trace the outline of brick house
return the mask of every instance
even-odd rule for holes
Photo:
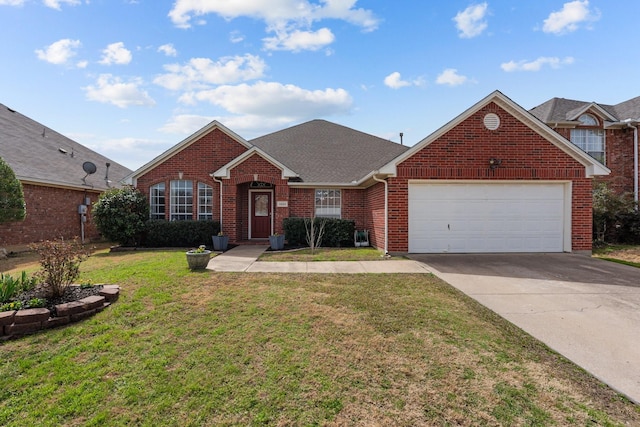
[[[638,168],[638,126],[640,122],[640,96],[615,105],[610,105],[560,98],[553,98],[530,110],[532,114],[596,159],[609,168],[612,173],[597,179],[604,181],[614,190],[620,193],[631,193],[638,202],[638,182],[640,175]]]
[[[100,237],[91,216],[91,203],[97,200],[99,194],[112,186],[119,186],[124,177],[131,173],[129,169],[95,152],[35,121],[5,106],[0,103],[0,156],[8,163],[22,184],[27,210],[25,221],[0,224],[0,247],[19,247],[35,242],[60,238],[84,237],[89,241]],[[82,222],[79,212],[79,205],[87,205],[86,221]],[[91,164],[95,167],[94,173],[88,174],[83,167],[92,172]]]
[[[131,174],[127,180],[149,196],[152,218],[171,220],[192,219],[221,220],[223,230],[233,242],[265,239],[273,232],[282,233],[282,219],[289,217],[335,217],[354,220],[358,229],[369,229],[371,244],[388,252],[400,253],[483,252],[557,252],[590,251],[592,218],[591,192],[592,178],[610,173],[607,168],[497,90],[411,148],[322,120],[316,120],[247,141],[215,120]]]

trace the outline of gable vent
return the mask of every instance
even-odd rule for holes
[[[489,113],[484,116],[483,122],[485,127],[489,130],[495,130],[498,128],[500,124],[500,120],[499,116],[493,113]]]

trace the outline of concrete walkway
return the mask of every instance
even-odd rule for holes
[[[429,269],[422,263],[412,260],[351,261],[323,262],[261,262],[256,259],[269,247],[260,245],[241,245],[233,248],[211,259],[206,269],[222,272],[261,272],[284,273],[340,273],[353,274],[376,273],[430,273]]]

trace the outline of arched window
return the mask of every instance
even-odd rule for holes
[[[593,115],[589,114],[582,114],[578,119],[582,126],[597,126],[599,125],[598,121]]]
[[[583,114],[577,119],[580,123],[577,128],[571,130],[570,141],[580,148],[588,154],[603,164],[605,164],[606,159],[605,152],[605,135],[604,130],[597,127],[600,125],[598,120],[592,114]]]

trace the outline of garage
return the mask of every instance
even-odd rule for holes
[[[487,253],[510,252],[561,252],[571,250],[570,230],[571,226],[570,183],[566,182],[481,182],[432,182],[419,181],[409,183],[408,199],[409,253]]]

